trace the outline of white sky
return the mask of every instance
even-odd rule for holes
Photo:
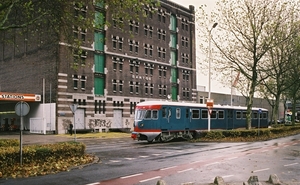
[[[194,5],[196,12],[201,5],[206,5],[207,8],[205,9],[208,11],[212,11],[216,5],[216,2],[219,0],[170,0],[172,1],[188,8],[190,4],[191,5]],[[231,93],[230,87],[226,86],[225,86],[221,83],[213,79],[211,79],[211,92],[213,92],[229,94]],[[205,90],[208,91],[208,73],[208,68],[207,71],[204,72],[199,70],[197,72],[197,85],[200,86],[205,86]],[[202,59],[204,60],[206,56],[203,56],[199,57],[198,55],[197,60],[201,60]],[[197,48],[198,46],[196,44],[196,53],[197,55],[202,52],[197,52]],[[198,64],[201,61],[197,61]],[[205,75],[203,74],[201,73],[205,73]]]

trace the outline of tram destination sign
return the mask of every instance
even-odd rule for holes
[[[41,95],[31,94],[14,93],[4,92],[0,92],[0,101],[20,101],[33,102],[37,102],[41,101]]]

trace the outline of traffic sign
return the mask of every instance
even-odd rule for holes
[[[28,104],[28,103],[21,101],[17,103],[15,107],[15,113],[19,116],[25,116],[29,113],[30,107]]]
[[[76,112],[78,105],[79,104],[72,104],[69,106],[73,114]]]

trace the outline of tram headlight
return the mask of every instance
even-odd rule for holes
[[[139,127],[143,128],[141,127],[144,127],[144,125],[145,124],[141,123],[140,122]]]

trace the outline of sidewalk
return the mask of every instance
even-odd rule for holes
[[[74,141],[74,138],[69,137],[60,135],[47,135],[37,134],[23,133],[22,136],[22,140],[23,144],[28,144],[26,145],[35,144],[39,144],[54,143],[68,141]],[[16,139],[20,140],[20,132],[9,132],[5,133],[0,133],[0,139]]]
[[[47,144],[52,143],[63,142],[74,141],[75,135],[70,136],[69,134],[61,134],[57,135],[53,134],[45,134],[47,135],[39,134],[34,134],[27,132],[23,132],[22,137],[22,143],[26,145],[35,144]],[[76,140],[78,141],[83,140],[100,139],[104,139],[125,138],[130,138],[130,134],[126,133],[92,133],[90,134],[76,134]],[[1,133],[0,131],[0,139],[16,139],[20,140],[20,132],[9,132]]]

